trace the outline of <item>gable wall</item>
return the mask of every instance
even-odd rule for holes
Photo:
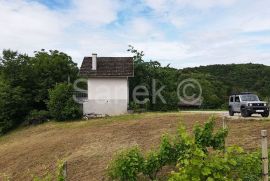
[[[114,115],[123,114],[127,112],[128,104],[128,80],[125,76],[124,78],[89,78],[88,81],[88,102],[84,103],[83,107],[84,113],[85,114],[95,113],[99,114],[103,114]]]

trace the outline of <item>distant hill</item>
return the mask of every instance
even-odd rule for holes
[[[182,70],[183,72],[188,73],[199,73],[208,74],[217,80],[222,82],[229,87],[229,91],[249,91],[256,92],[264,97],[270,96],[270,66],[259,64],[253,64],[239,64],[219,65],[215,65],[203,66],[192,68],[187,68]]]
[[[243,64],[215,65],[203,66],[192,68],[187,68],[180,70],[182,74],[203,74],[204,78],[213,84],[216,82],[222,83],[218,85],[221,86],[223,91],[219,93],[226,92],[226,95],[223,96],[229,96],[229,94],[236,92],[250,91],[256,93],[263,99],[269,99],[270,95],[270,66],[259,64],[254,64],[251,63],[247,64]],[[217,95],[218,97],[222,98],[223,95]],[[216,89],[220,89],[220,87],[216,87]]]

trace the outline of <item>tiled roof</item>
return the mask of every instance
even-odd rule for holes
[[[96,70],[92,70],[92,57],[85,57],[82,63],[80,70],[80,75],[86,77],[133,77],[134,75],[133,58],[131,57],[97,57],[97,66]]]

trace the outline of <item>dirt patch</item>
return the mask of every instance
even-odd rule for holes
[[[68,179],[72,181],[78,180],[82,181],[97,180],[105,180],[106,176],[106,167],[115,153],[125,148],[137,145],[141,147],[143,151],[156,148],[160,141],[160,138],[163,133],[175,133],[179,122],[186,125],[187,129],[191,132],[194,125],[197,121],[201,123],[205,122],[210,115],[209,114],[175,113],[149,113],[137,116],[119,119],[119,117],[107,119],[93,120],[76,122],[66,123],[49,123],[42,125],[17,131],[0,139],[0,173],[4,173],[10,177],[10,180],[31,180],[31,174],[42,175],[48,170],[53,173],[56,161],[65,158],[68,162]],[[261,128],[270,130],[270,122],[255,120],[251,121],[243,120],[230,120],[228,123],[230,132],[227,144],[237,144],[248,149],[258,148],[260,144],[259,136]],[[217,127],[221,127],[222,122],[219,117]]]

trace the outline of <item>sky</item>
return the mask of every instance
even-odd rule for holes
[[[127,50],[129,45],[145,52],[145,60],[158,60],[165,66],[169,64],[173,67],[179,68],[213,64],[246,63],[258,63],[270,65],[270,0],[264,0],[148,0],[0,0],[0,50],[9,49],[32,55],[34,51],[43,49],[50,50],[56,49],[64,52],[71,56],[79,67],[84,56],[91,56],[92,53],[96,53],[100,56],[133,56]]]

